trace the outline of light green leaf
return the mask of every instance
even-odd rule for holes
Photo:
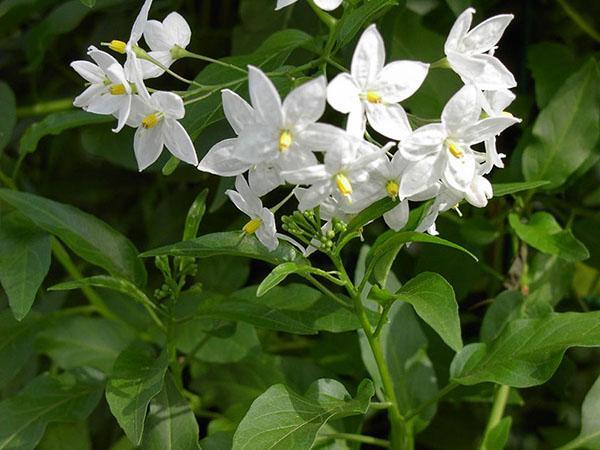
[[[355,216],[348,224],[346,234],[357,231],[370,222],[383,216],[383,214],[392,209],[398,204],[388,197],[387,197],[374,203]]]
[[[452,377],[461,384],[471,385],[487,381],[517,387],[528,387],[542,384],[550,378],[559,365],[565,351],[572,347],[600,347],[600,312],[589,312],[587,313],[554,313],[541,318],[514,320],[507,325],[496,339],[487,344],[481,343],[467,345],[454,358],[451,369]]]
[[[583,448],[593,450],[600,448],[600,378],[599,376],[585,398],[582,407],[582,420],[581,431],[578,437],[559,449],[563,450]]]
[[[48,355],[62,368],[69,369],[86,366],[94,367],[106,373],[110,372],[117,357],[132,341],[134,336],[131,332],[115,323],[105,319],[79,316],[63,318],[47,327],[38,334],[35,345],[37,350]]]
[[[42,440],[36,450],[92,450],[92,444],[88,427],[86,422],[66,422],[64,423],[51,423],[47,426],[46,431]]]
[[[88,376],[65,373],[59,376],[43,375],[36,378],[15,396],[0,402],[0,450],[6,450],[13,449],[26,450],[34,449],[41,439],[48,424],[54,422],[66,422],[79,421],[85,419],[97,405],[100,399],[102,390],[102,384]]]
[[[0,80],[0,116],[2,119],[0,122],[0,155],[3,149],[7,146],[11,139],[16,122],[16,100],[13,92],[8,84]]]
[[[233,440],[233,450],[279,450],[310,450],[319,431],[327,422],[344,417],[366,413],[373,393],[373,384],[368,380],[363,381],[357,391],[356,396],[353,400],[342,384],[336,380],[320,379],[311,385],[305,395],[298,394],[283,384],[274,385],[255,400],[250,409],[238,427]]]
[[[276,250],[271,252],[258,241],[255,236],[248,236],[241,232],[232,231],[208,234],[198,238],[159,248],[143,253],[141,257],[150,257],[167,255],[172,256],[183,256],[201,258],[222,255],[242,256],[265,261],[274,264],[280,264],[286,262],[295,262],[300,263],[306,260],[296,248],[284,241],[280,242]]]
[[[458,310],[458,305],[451,285],[440,275],[434,273],[426,272],[418,275],[400,288],[395,297],[412,305],[419,316],[438,333],[447,345],[457,352],[463,347]]]
[[[512,424],[512,417],[504,417],[492,428],[488,432],[485,437],[484,441],[481,446],[480,450],[503,450],[505,447],[509,437],[511,424]]]
[[[49,135],[57,135],[67,130],[93,124],[104,123],[111,121],[113,117],[92,114],[82,111],[69,111],[65,112],[59,112],[48,115],[44,119],[29,126],[21,138],[20,143],[20,154],[24,155],[35,152],[41,139]]]
[[[592,59],[566,81],[547,106],[542,110],[533,127],[534,142],[525,148],[523,155],[523,173],[527,181],[544,180],[551,181],[544,189],[553,189],[563,184],[592,154],[600,149],[597,145],[600,129],[600,105],[599,96],[600,77],[597,63]]]
[[[8,310],[0,312],[0,388],[2,388],[15,377],[34,353],[34,347],[33,345],[36,331],[39,329],[39,322],[38,317],[33,314],[28,315],[25,319],[20,322],[16,321]]]
[[[499,197],[507,195],[513,194],[524,191],[531,190],[547,185],[550,182],[546,181],[528,181],[524,182],[502,183],[492,184],[494,197]]]
[[[290,262],[277,265],[261,283],[258,288],[256,294],[257,298],[262,296],[285,280],[290,275],[296,273],[305,273],[310,266]]]
[[[180,393],[175,385],[171,375],[167,375],[162,391],[151,401],[143,438],[140,450],[196,450],[200,448],[198,444],[199,434],[198,424],[188,402]]]
[[[198,233],[199,227],[206,211],[206,201],[208,194],[208,189],[203,189],[197,196],[188,211],[184,228],[183,241],[184,241],[196,238]]]
[[[138,256],[137,250],[129,240],[111,227],[90,214],[85,213],[74,207],[31,194],[0,189],[0,199],[14,207],[41,228],[61,239],[71,250],[84,259],[105,269],[113,275],[125,278],[140,286],[146,285],[146,271]]]
[[[589,258],[589,252],[582,242],[574,237],[570,230],[563,230],[552,215],[546,212],[535,212],[526,224],[514,213],[509,214],[509,222],[511,226],[522,240],[533,247],[545,253],[559,256],[569,261],[580,261]]]
[[[38,291],[49,270],[51,259],[50,235],[36,227],[28,220],[17,213],[9,213],[0,219],[0,282],[8,297],[11,309],[16,319],[21,320],[28,314],[35,299]]]
[[[106,399],[110,409],[119,424],[133,444],[139,445],[142,438],[148,405],[153,398],[162,390],[164,379],[168,364],[166,353],[162,353],[157,357],[153,349],[146,345],[136,342],[121,352],[114,364],[113,371],[107,382],[106,391]]]

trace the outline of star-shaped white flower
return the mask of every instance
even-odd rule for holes
[[[482,108],[490,117],[509,116],[511,115],[504,110],[515,100],[515,94],[506,89],[494,91],[487,91],[482,94]],[[495,136],[485,141],[486,155],[486,160],[481,173],[488,174],[494,167],[503,168],[505,163],[501,160],[506,156],[504,154],[498,153],[496,143],[496,138]]]
[[[395,61],[385,65],[385,49],[383,40],[375,25],[370,25],[362,35],[355,50],[352,61],[350,74],[342,73],[332,80],[328,87],[327,100],[332,107],[341,113],[348,114],[347,130],[355,136],[363,137],[366,125],[365,116],[371,127],[381,134],[392,139],[399,140],[409,134],[411,130],[407,116],[403,108],[398,103],[413,95],[421,85],[427,76],[429,65],[421,62],[413,61]]]
[[[117,127],[112,131],[117,132],[124,127],[130,114],[133,92],[126,71],[113,56],[92,46],[88,50],[87,54],[93,59],[96,64],[86,61],[73,61],[70,66],[90,84],[88,88],[74,100],[74,106],[80,107],[84,110],[95,114],[106,115],[114,115],[118,120]]]
[[[249,235],[255,234],[258,240],[271,251],[275,250],[278,246],[278,242],[274,215],[268,208],[263,207],[261,200],[250,188],[244,177],[240,175],[236,177],[235,186],[237,190],[227,190],[226,194],[239,210],[252,219],[243,227],[243,232]]]
[[[501,38],[506,28],[514,16],[509,14],[498,15],[484,21],[470,31],[472,16],[476,11],[472,8],[468,8],[458,17],[449,34],[444,47],[448,62],[454,71],[462,78],[464,82],[473,84],[482,90],[489,90],[508,89],[516,86],[516,81],[510,72],[493,54],[496,45]]]
[[[432,186],[440,179],[450,188],[465,193],[478,172],[479,164],[485,160],[485,156],[471,149],[471,145],[486,141],[520,120],[512,117],[489,117],[481,119],[480,91],[474,86],[466,85],[451,98],[442,111],[442,123],[426,125],[416,130],[402,142],[399,147],[402,154],[406,159],[413,162],[406,170],[400,184],[399,195],[402,199],[422,192]]]
[[[320,8],[324,10],[329,11],[334,10],[342,4],[343,0],[314,0],[314,3]],[[275,10],[279,10],[292,4],[297,2],[299,0],[277,0],[277,2]]]

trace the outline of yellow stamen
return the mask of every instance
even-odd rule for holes
[[[149,129],[154,127],[158,124],[159,120],[159,117],[155,114],[154,113],[145,117],[142,121],[142,127],[146,129]]]
[[[453,143],[451,143],[448,145],[448,149],[451,154],[455,157],[457,158],[461,158],[463,156],[463,152]]]
[[[391,180],[386,183],[386,190],[388,194],[391,198],[395,198],[398,196],[399,190],[399,185],[395,180]]]
[[[289,130],[284,130],[280,132],[279,141],[279,151],[283,152],[289,149],[292,144],[293,138],[292,140],[292,135]]]
[[[352,187],[351,183],[349,179],[346,175],[345,175],[341,173],[337,174],[335,178],[337,187],[341,193],[345,196],[350,196],[352,193]]]
[[[262,225],[262,221],[258,218],[254,218],[247,222],[242,229],[244,233],[248,234],[252,234],[256,232],[260,227]]]
[[[114,51],[123,54],[127,53],[126,52],[126,48],[127,44],[125,42],[118,40],[112,40],[108,45],[109,48]]]
[[[125,95],[126,93],[126,89],[124,85],[122,84],[117,84],[109,87],[109,90],[110,94],[115,95]]]
[[[374,104],[378,104],[382,103],[382,97],[376,92],[372,91],[368,91],[366,94],[366,100],[370,103]]]

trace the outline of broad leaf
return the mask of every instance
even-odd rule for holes
[[[153,349],[144,344],[134,343],[123,351],[118,357],[114,365],[113,371],[107,382],[106,393],[106,399],[113,415],[132,443],[139,445],[141,441],[148,407],[151,400],[162,390],[164,379],[168,364],[166,353],[162,353],[157,357]]]
[[[349,42],[360,32],[362,27],[367,23],[374,22],[380,16],[384,14],[390,8],[398,4],[398,0],[372,0],[344,15],[335,28],[335,37],[341,47]]]
[[[581,432],[577,438],[565,446],[560,448],[569,449],[583,448],[590,449],[596,449],[600,448],[600,376],[596,381],[586,396],[582,406]]]
[[[39,330],[40,324],[37,316],[31,314],[20,322],[16,321],[8,310],[0,312],[0,388],[2,388],[16,376],[26,363],[34,354],[34,343],[35,333]]]
[[[406,283],[395,295],[399,299],[411,304],[419,316],[438,333],[445,343],[456,352],[463,348],[457,302],[451,285],[441,275],[426,272],[418,275]]]
[[[255,236],[248,236],[241,232],[232,231],[208,234],[198,238],[163,247],[143,253],[141,257],[150,257],[167,255],[172,256],[183,256],[201,258],[220,255],[227,255],[242,256],[265,261],[274,264],[280,264],[286,262],[302,262],[306,260],[297,249],[287,242],[281,241],[276,250],[271,252],[258,241]]]
[[[257,297],[261,297],[262,296],[285,280],[289,275],[297,273],[305,273],[310,266],[288,262],[289,263],[284,263],[277,266],[264,279],[259,286],[256,293]]]
[[[511,226],[522,240],[533,247],[547,254],[556,255],[569,261],[580,261],[589,258],[589,252],[582,242],[574,237],[570,230],[563,230],[552,215],[546,212],[538,212],[533,214],[526,224],[514,213],[509,214],[509,222]]]
[[[0,116],[2,119],[0,122],[0,155],[3,149],[7,146],[11,139],[16,122],[16,102],[14,94],[9,85],[2,81],[0,81]]]
[[[61,239],[71,250],[84,259],[105,269],[113,275],[125,278],[140,286],[144,285],[146,281],[146,271],[138,256],[137,250],[129,240],[111,227],[90,214],[85,213],[74,207],[31,194],[0,189],[0,199],[14,207],[38,226]]]
[[[47,425],[52,422],[66,422],[79,421],[85,419],[97,405],[101,397],[102,385],[98,381],[86,376],[66,373],[58,376],[42,375],[36,378],[14,397],[0,402],[0,450],[16,449],[25,450],[34,449],[42,437]]]
[[[544,189],[555,188],[563,184],[588,158],[594,152],[598,152],[599,148],[597,144],[600,131],[600,102],[598,98],[600,79],[598,64],[592,59],[566,81],[547,106],[542,110],[533,127],[534,142],[525,149],[523,155],[523,171],[526,181],[547,180],[551,182]]]
[[[90,434],[87,423],[83,421],[75,422],[50,423],[47,427],[43,438],[35,450],[93,450]]]
[[[600,312],[590,312],[588,313],[556,313],[537,319],[521,319],[510,322],[495,340],[487,344],[481,343],[467,345],[454,357],[451,370],[454,380],[462,384],[471,385],[487,381],[517,387],[527,387],[542,384],[550,378],[558,366],[565,351],[572,347],[600,347]]]
[[[550,182],[546,181],[528,181],[524,182],[502,183],[492,184],[494,197],[499,197],[507,195],[513,194],[524,191],[531,190],[547,185]]]
[[[49,270],[51,259],[51,253],[50,236],[17,213],[4,215],[0,221],[0,281],[8,297],[10,306],[16,319],[21,320],[27,315],[34,301],[38,291]]]
[[[279,449],[310,450],[319,431],[327,422],[344,417],[366,413],[373,393],[373,384],[367,380],[363,381],[357,391],[356,396],[353,400],[342,384],[336,380],[322,379],[312,383],[305,395],[300,395],[283,384],[274,385],[256,399],[238,427],[233,440],[233,450],[250,450]]]
[[[198,444],[199,436],[198,424],[188,402],[180,393],[175,385],[171,375],[167,375],[162,391],[151,401],[147,421],[140,450],[196,450],[200,448]]]
[[[62,318],[40,332],[36,338],[36,349],[46,354],[55,361],[57,365],[65,369],[69,369],[86,366],[94,367],[106,373],[110,373],[117,356],[130,344],[134,337],[128,330],[115,323],[102,318],[95,318],[79,316],[73,316]]]
[[[505,447],[509,437],[510,429],[512,422],[512,417],[504,417],[492,428],[488,432],[485,437],[484,441],[481,446],[479,450],[503,450]]]

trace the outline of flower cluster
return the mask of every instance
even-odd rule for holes
[[[502,156],[496,149],[496,135],[520,120],[503,111],[515,97],[509,89],[516,86],[514,77],[492,53],[513,16],[503,15],[492,17],[470,30],[474,11],[471,7],[460,15],[451,30],[444,48],[446,57],[434,66],[452,68],[465,84],[446,104],[439,120],[427,120],[427,125],[413,129],[410,117],[401,104],[421,87],[432,67],[427,63],[406,60],[387,63],[384,42],[375,25],[369,26],[360,37],[348,72],[342,72],[329,82],[321,75],[296,87],[282,100],[270,78],[257,67],[235,68],[247,74],[250,103],[228,88],[222,91],[223,111],[237,137],[221,141],[213,146],[199,163],[190,137],[179,122],[185,115],[185,99],[174,93],[148,89],[144,81],[167,73],[179,77],[169,69],[178,58],[194,55],[185,49],[190,44],[191,30],[183,17],[173,11],[161,22],[147,19],[152,0],[146,0],[134,24],[128,42],[112,41],[106,45],[112,50],[127,56],[123,65],[106,52],[90,46],[88,54],[93,61],[74,61],[71,66],[89,83],[87,89],[73,103],[91,113],[112,115],[117,118],[116,133],[126,125],[136,128],[133,148],[141,171],[156,161],[165,146],[173,156],[203,171],[226,177],[236,177],[235,189],[226,193],[235,205],[251,219],[242,230],[247,234],[253,234],[270,250],[276,249],[280,238],[291,239],[277,232],[274,211],[264,207],[261,198],[281,185],[294,185],[293,193],[298,201],[298,221],[305,221],[311,232],[301,231],[290,217],[283,218],[283,227],[304,243],[308,249],[328,247],[331,235],[344,228],[344,222],[379,200],[390,197],[396,204],[382,217],[392,230],[401,230],[409,219],[410,202],[430,201],[430,208],[417,229],[436,234],[435,223],[439,213],[455,207],[464,200],[477,207],[484,207],[493,194],[491,184],[485,177],[495,167],[503,167]],[[345,129],[321,122],[327,105],[347,117]],[[316,6],[329,11],[340,5],[340,0],[313,0]],[[371,136],[373,132],[391,142],[381,145]],[[278,0],[277,9],[289,5],[296,0]],[[142,36],[149,48],[148,52],[139,46]],[[482,150],[473,149],[479,143]]]
[[[392,230],[399,230],[406,225],[409,215],[409,202],[433,201],[418,230],[436,234],[435,222],[439,213],[455,207],[464,199],[476,207],[484,207],[493,194],[491,183],[484,177],[495,167],[503,167],[502,156],[496,150],[496,135],[520,120],[503,111],[515,97],[509,90],[516,84],[511,74],[492,54],[512,16],[502,15],[491,18],[469,31],[474,10],[468,9],[460,15],[452,29],[445,46],[446,58],[443,63],[448,65],[464,80],[464,86],[445,104],[440,121],[413,130],[406,112],[400,103],[414,94],[426,79],[430,65],[416,61],[396,61],[386,64],[384,42],[374,24],[365,30],[356,47],[349,72],[339,74],[328,84],[322,75],[297,87],[282,101],[274,85],[259,68],[249,67],[250,104],[232,91],[223,91],[223,110],[237,137],[217,143],[199,163],[200,170],[223,176],[236,176],[236,191],[231,190],[226,193],[241,211],[252,219],[244,228],[245,233],[256,233],[258,239],[269,249],[277,248],[277,234],[273,212],[263,207],[260,197],[285,184],[294,185],[300,211],[312,216],[312,210],[318,207],[319,216],[326,221],[323,236],[332,231],[334,219],[338,224],[387,196],[398,203],[383,216],[386,223]],[[327,103],[338,112],[348,115],[346,130],[319,122]],[[381,147],[371,136],[368,127],[392,141]],[[307,235],[308,243],[317,247],[321,246]],[[472,147],[481,143],[485,151],[477,151]],[[289,220],[284,222],[284,229],[291,229]]]

